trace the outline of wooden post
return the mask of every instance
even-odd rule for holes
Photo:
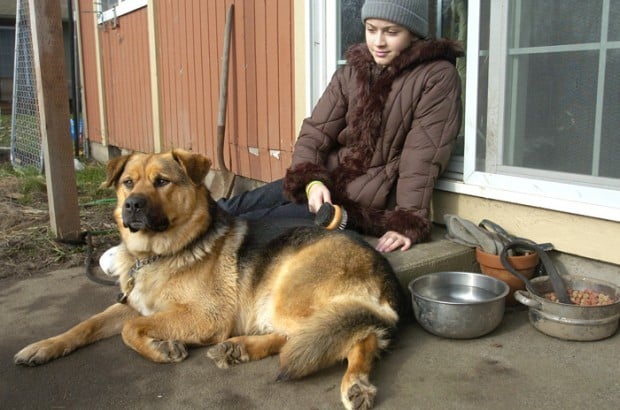
[[[60,240],[75,241],[80,239],[80,221],[72,141],[70,134],[70,123],[69,102],[62,28],[60,0],[46,1],[28,0],[33,52],[33,65],[36,77],[45,171],[51,228],[54,235]]]

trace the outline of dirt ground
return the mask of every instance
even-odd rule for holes
[[[84,234],[84,241],[76,244],[61,243],[54,239],[50,229],[47,196],[45,189],[32,194],[32,198],[27,205],[22,204],[19,178],[12,176],[1,176],[0,181],[0,250],[0,279],[11,277],[27,277],[63,268],[82,266],[86,267],[87,260],[92,260],[92,273],[96,275],[102,274],[97,264],[99,256],[109,248],[120,241],[112,215],[115,203],[110,201],[92,204],[80,205],[81,230]],[[87,242],[87,232],[89,233],[91,246]]]

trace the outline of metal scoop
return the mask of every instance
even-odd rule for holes
[[[544,296],[535,291],[529,280],[523,275],[515,269],[511,265],[507,258],[510,251],[517,249],[524,250],[529,250],[537,253],[549,277],[555,294],[560,302],[566,304],[573,304],[570,298],[563,279],[555,267],[551,259],[547,254],[540,246],[524,241],[517,240],[511,242],[504,247],[500,255],[500,260],[505,268],[524,282],[528,291],[543,298]]]

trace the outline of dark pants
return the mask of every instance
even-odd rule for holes
[[[280,219],[303,220],[314,221],[314,214],[310,213],[306,203],[300,204],[293,203],[283,196],[283,180],[280,179],[250,191],[247,191],[229,199],[221,199],[217,202],[220,207],[232,215],[242,217],[249,220]]]

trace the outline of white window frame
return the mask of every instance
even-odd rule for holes
[[[338,21],[337,2],[332,0],[306,0],[306,16],[309,16],[308,31],[307,35],[310,40],[310,44],[306,70],[310,75],[307,76],[307,94],[306,109],[307,115],[309,115],[331,79],[337,67],[337,40],[338,36],[337,32],[339,27]]]
[[[109,9],[105,10],[102,9],[102,2],[95,0],[94,2],[96,9],[98,12],[98,23],[101,24],[108,21],[113,21],[115,22],[117,18],[123,15],[134,11],[140,8],[147,6],[148,0],[117,0],[116,5]]]
[[[442,178],[438,183],[438,189],[452,192],[553,210],[615,221],[620,221],[620,190],[579,183],[579,176],[575,175],[575,183],[546,180],[525,168],[510,167],[513,175],[476,171],[476,136],[477,128],[478,74],[480,11],[480,0],[472,0],[469,4],[468,16],[467,75],[465,110],[465,146],[462,182],[454,179]],[[491,28],[489,50],[489,77],[487,137],[500,153],[503,132],[505,76],[508,0],[494,0],[491,4]],[[500,173],[502,167],[497,165],[498,158],[490,158],[487,150],[487,167],[495,165]],[[496,23],[501,18],[504,24]]]

